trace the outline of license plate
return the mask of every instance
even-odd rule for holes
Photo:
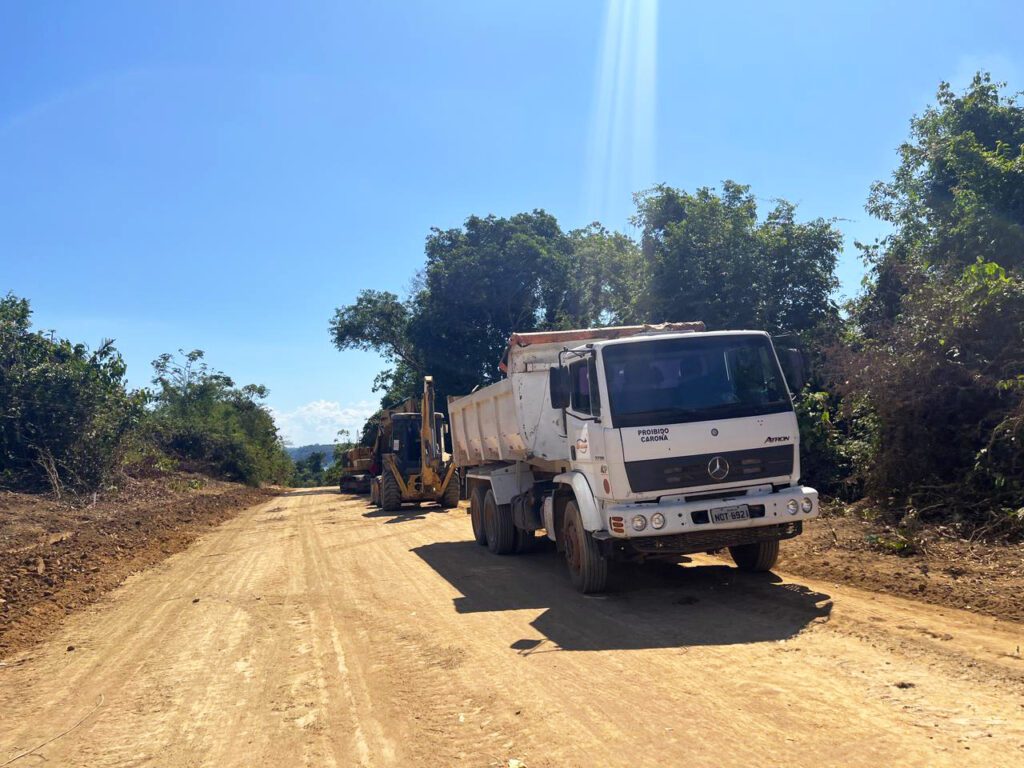
[[[713,522],[720,523],[749,519],[749,512],[748,505],[736,505],[712,509],[711,512]]]

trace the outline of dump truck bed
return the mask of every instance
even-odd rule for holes
[[[498,462],[545,462],[568,461],[569,455],[560,412],[550,406],[549,369],[559,364],[559,353],[567,347],[575,347],[585,343],[648,334],[704,331],[703,323],[693,322],[530,333],[513,334],[501,366],[507,377],[466,396],[448,398],[454,458],[457,466],[468,467]]]

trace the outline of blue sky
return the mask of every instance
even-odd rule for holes
[[[467,216],[545,208],[571,229],[598,217],[608,226],[630,231],[631,191],[658,181],[689,189],[731,178],[750,185],[761,199],[790,198],[804,217],[839,217],[848,245],[839,271],[845,294],[855,293],[862,271],[851,242],[885,233],[862,209],[871,182],[890,174],[911,116],[929,104],[940,79],[962,86],[979,67],[1024,90],[1024,7],[1015,2],[690,3],[646,0],[485,0],[404,2],[118,2],[70,3],[30,0],[0,4],[0,288],[31,299],[37,325],[92,344],[113,336],[128,361],[132,384],[148,382],[150,361],[165,350],[203,348],[210,362],[242,383],[265,383],[285,434],[295,443],[329,439],[340,426],[355,427],[379,399],[369,388],[380,363],[373,354],[334,351],[326,333],[331,312],[368,286],[403,293],[421,262],[428,228],[458,226]],[[623,132],[609,124],[607,62],[626,49],[610,81],[626,107]],[[616,9],[656,30],[620,41]]]

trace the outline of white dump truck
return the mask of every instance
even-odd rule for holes
[[[513,334],[501,366],[507,377],[468,395],[448,398],[454,459],[467,483],[474,539],[498,555],[524,551],[541,530],[564,552],[573,584],[584,593],[604,590],[610,561],[666,558],[727,548],[741,570],[768,571],[777,561],[780,541],[802,533],[802,522],[818,515],[818,492],[800,485],[799,434],[790,391],[771,337],[760,331],[706,331],[702,322]],[[798,351],[782,350],[791,379],[804,376]]]

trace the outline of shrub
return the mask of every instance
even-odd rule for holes
[[[270,412],[260,402],[268,393],[265,387],[251,384],[237,389],[230,377],[207,367],[201,349],[181,353],[181,359],[169,354],[162,355],[153,363],[155,374],[153,384],[158,388],[152,396],[153,407],[146,420],[146,432],[160,451],[178,460],[180,467],[254,485],[263,482],[287,483],[291,476],[291,462],[286,453]]]
[[[935,277],[919,282],[901,302],[901,312],[886,335],[860,341],[849,351],[836,353],[841,375],[840,390],[850,398],[863,398],[876,419],[877,441],[865,470],[866,490],[876,498],[907,507],[923,517],[952,515],[972,528],[1007,531],[1020,523],[1018,511],[1024,504],[1024,305],[1024,279],[1010,275],[996,264],[979,261],[953,280]]]
[[[119,465],[125,436],[137,423],[143,411],[144,394],[128,391],[124,382],[125,364],[110,340],[104,342],[95,350],[30,329],[31,310],[28,301],[9,294],[0,301],[0,485],[21,490],[41,490],[49,487],[59,494],[64,488],[75,491],[92,490],[102,485]]]

